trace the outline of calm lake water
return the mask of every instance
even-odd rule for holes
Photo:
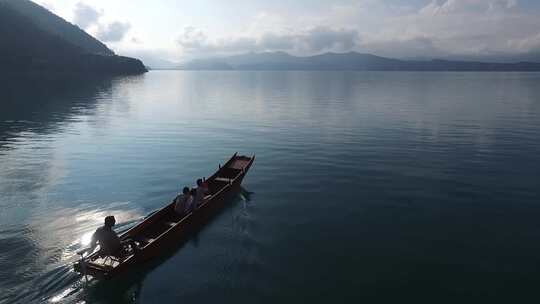
[[[440,303],[537,301],[540,260],[540,73],[250,72],[203,72],[153,71],[141,76],[58,84],[24,83],[2,89],[0,124],[0,303],[189,303],[326,303],[359,301],[395,303],[405,301]],[[208,176],[235,151],[258,156],[243,185],[246,192],[231,202],[225,210],[186,244],[124,277],[109,282],[85,284],[71,269],[76,253],[108,214],[116,215],[119,231],[128,228],[172,199],[183,185],[192,185],[197,177]]]

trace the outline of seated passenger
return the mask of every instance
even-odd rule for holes
[[[188,207],[190,211],[192,211],[197,207],[196,202],[196,196],[197,190],[194,188],[193,187],[190,191],[191,200],[190,203],[189,207]]]
[[[190,190],[188,187],[184,187],[182,193],[175,198],[175,204],[174,209],[176,213],[182,216],[186,215],[187,214],[191,211],[191,207],[193,199],[191,195],[190,194]]]
[[[100,246],[99,255],[106,256],[114,256],[119,257],[122,253],[122,245],[120,239],[116,233],[112,228],[115,224],[115,220],[114,216],[105,216],[104,226],[98,228],[92,236],[91,245],[87,252],[93,252],[98,243]]]
[[[196,193],[195,200],[195,204],[197,207],[204,203],[205,197],[206,195],[209,191],[207,183],[202,180],[203,179],[198,179],[196,183],[197,183]]]

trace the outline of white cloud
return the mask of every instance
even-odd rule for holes
[[[416,10],[398,14],[383,16],[376,22],[378,30],[359,31],[362,38],[362,48],[367,51],[395,57],[406,57],[425,56],[429,57],[466,56],[490,56],[502,53],[506,54],[523,52],[525,48],[518,49],[508,41],[531,36],[540,28],[540,20],[536,14],[518,7],[519,3],[514,0],[433,0],[423,7]]]
[[[100,0],[40,0],[52,3],[66,16],[75,15],[79,25],[98,38],[107,39],[116,49],[129,49],[154,47],[178,54],[176,60],[184,60],[183,56],[243,53],[250,51],[265,51],[282,50],[297,55],[308,55],[330,51],[336,52],[353,50],[395,57],[420,57],[489,56],[496,54],[519,54],[539,49],[536,43],[540,27],[539,4],[531,0],[365,0],[348,0],[314,1],[307,5],[282,0],[264,1],[251,1],[245,5],[232,5],[219,1],[203,5],[198,2],[165,2],[158,5],[142,4],[125,9],[125,2]],[[170,34],[172,29],[185,29],[178,35]],[[63,8],[62,3],[72,3]]]
[[[489,10],[510,9],[517,5],[517,0],[441,0],[433,0],[423,8],[420,13],[434,15],[441,14],[464,13],[481,13]]]
[[[189,51],[192,50],[206,49],[211,48],[210,44],[207,40],[207,36],[201,31],[191,26],[184,28],[184,31],[177,40],[178,44],[184,49]]]
[[[40,2],[36,2],[40,5],[44,7],[48,10],[54,13],[55,13],[55,6],[51,3],[47,1],[38,1]]]
[[[187,27],[177,40],[178,44],[182,49],[185,54],[192,55],[196,54],[205,56],[212,55],[221,55],[246,52],[251,51],[289,51],[295,53],[311,54],[326,51],[348,51],[354,49],[359,41],[358,33],[354,30],[344,29],[334,29],[326,27],[315,27],[304,31],[288,32],[265,32],[258,36],[246,37],[235,37],[212,40],[203,32],[192,27]]]
[[[417,35],[419,36],[404,36],[399,38],[387,39],[380,39],[364,40],[361,46],[364,52],[373,53],[382,56],[406,58],[414,58],[412,57],[426,58],[439,57],[448,55],[448,53],[438,47],[436,41],[432,38],[425,36]]]
[[[359,40],[358,33],[356,30],[344,29],[333,29],[326,27],[317,27],[297,36],[297,40],[303,43],[303,48],[313,52],[317,52],[329,50],[338,51],[348,51],[354,48]]]
[[[122,40],[130,29],[131,27],[130,23],[125,23],[117,21],[104,25],[100,25],[96,34],[97,38],[104,42],[118,42]]]
[[[82,2],[78,2],[74,8],[74,12],[73,22],[83,29],[87,29],[91,26],[97,24],[99,19],[103,15],[103,11],[99,11],[96,9]]]
[[[116,20],[112,20],[106,16],[105,11],[102,9],[97,8],[83,2],[77,2],[73,9],[73,17],[72,21],[84,30],[93,35],[102,42],[117,43],[122,41],[131,28],[131,24],[127,22],[123,22]],[[132,43],[140,44],[140,40],[132,39]]]
[[[509,46],[522,52],[529,52],[540,51],[540,31],[539,33],[526,37],[522,39],[518,39],[509,41]]]

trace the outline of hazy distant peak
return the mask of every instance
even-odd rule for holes
[[[340,53],[329,52],[316,55],[303,57],[295,56],[282,52],[268,52],[256,53],[251,52],[240,55],[236,55],[227,57],[200,59],[188,62],[180,66],[181,69],[196,70],[200,69],[221,70],[227,69],[240,70],[352,70],[399,71],[540,71],[540,63],[523,62],[519,63],[497,63],[466,61],[456,61],[437,59],[423,61],[417,60],[403,60],[383,57],[371,54],[354,52]]]

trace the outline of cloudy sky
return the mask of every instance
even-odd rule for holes
[[[195,1],[165,0],[35,0],[63,18],[79,26],[105,43],[119,54],[143,57],[154,57],[178,62],[198,57],[243,53],[250,51],[284,51],[298,55],[308,55],[331,51],[339,52],[356,51],[401,58],[470,58],[514,58],[529,54],[540,54],[540,0],[530,0],[327,0],[199,0]]]

